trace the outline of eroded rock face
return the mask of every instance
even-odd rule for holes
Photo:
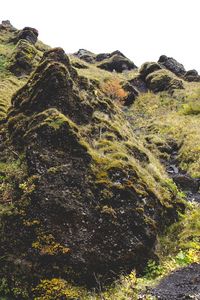
[[[183,76],[186,72],[186,71],[183,65],[174,59],[175,58],[169,57],[165,56],[167,55],[163,55],[159,57],[158,63],[159,63],[172,72],[178,76]]]
[[[151,174],[149,167],[152,156],[134,137],[131,129],[120,110],[99,91],[97,97],[96,88],[85,77],[79,77],[62,49],[56,48],[45,53],[41,62],[25,86],[14,95],[8,117],[8,130],[13,147],[23,155],[27,168],[27,178],[14,203],[15,213],[9,215],[5,214],[1,220],[3,241],[0,245],[0,257],[6,249],[9,259],[4,260],[0,270],[13,288],[17,284],[22,289],[26,289],[30,296],[30,289],[38,284],[39,280],[51,277],[73,280],[95,286],[97,277],[105,281],[114,277],[121,272],[126,272],[134,268],[141,270],[149,258],[154,256],[154,248],[157,234],[165,226],[177,218],[175,199],[176,195],[172,193],[164,179],[164,173]],[[20,262],[21,268],[17,267],[15,262]]]

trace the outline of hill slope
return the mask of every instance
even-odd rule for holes
[[[199,137],[198,74],[188,79],[187,71],[176,73],[172,67],[181,66],[176,62],[166,64],[167,58],[158,63],[146,63],[139,69],[119,51],[108,54],[96,55],[84,49],[68,57],[61,48],[50,49],[37,40],[38,31],[28,27],[18,31],[7,21],[0,26],[1,50],[1,110],[0,145],[1,149],[0,174],[1,185],[0,194],[0,236],[1,278],[0,293],[19,299],[83,299],[88,297],[82,288],[78,289],[72,285],[92,287],[109,284],[123,273],[127,273],[134,269],[141,274],[150,259],[157,260],[156,244],[158,236],[171,224],[178,220],[178,214],[185,209],[185,195],[180,189],[185,190],[187,196],[199,199]],[[193,79],[196,83],[187,83]]]

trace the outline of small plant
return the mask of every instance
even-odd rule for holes
[[[146,268],[145,277],[149,279],[154,279],[162,274],[163,270],[162,266],[158,264],[158,263],[153,260],[149,260],[149,261]]]
[[[101,90],[111,99],[119,103],[123,103],[128,94],[122,87],[121,83],[120,83],[119,79],[115,78],[107,80],[101,85]]]
[[[40,283],[33,291],[35,295],[34,299],[37,300],[57,300],[61,299],[70,300],[76,300],[81,299],[80,296],[81,293],[79,289],[73,286],[69,283],[62,279],[58,278],[54,278],[50,280],[42,280]]]

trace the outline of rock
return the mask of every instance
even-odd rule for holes
[[[113,53],[103,53],[96,55],[96,61],[98,62],[102,61],[106,59],[108,59],[115,55],[118,55],[123,57],[126,58],[124,54],[118,50],[115,51],[111,52]]]
[[[43,279],[59,278],[93,286],[97,285],[96,278],[106,282],[113,280],[123,272],[127,272],[135,268],[139,271],[143,269],[149,259],[155,256],[154,250],[158,233],[167,225],[177,219],[177,209],[179,205],[169,187],[162,184],[163,180],[162,174],[148,171],[151,160],[149,153],[134,135],[121,110],[100,92],[87,78],[80,77],[72,67],[69,59],[62,49],[56,48],[45,53],[40,63],[28,81],[12,98],[12,105],[9,111],[7,122],[9,140],[15,152],[19,151],[21,161],[25,166],[23,170],[24,180],[17,188],[16,197],[13,203],[13,212],[5,213],[1,219],[0,257],[6,252],[8,256],[1,262],[0,277],[5,276],[12,290],[17,285],[19,290],[28,293],[27,299],[31,299],[32,289]]]
[[[140,76],[143,79],[145,79],[149,74],[153,72],[161,69],[161,67],[158,63],[154,62],[147,62],[143,64],[139,70]]]
[[[186,71],[183,65],[178,62],[173,58],[172,57],[168,57],[165,55],[163,55],[159,57],[158,63],[159,63],[166,68],[178,76],[185,76],[183,75],[187,72]]]
[[[30,43],[34,45],[37,41],[38,35],[38,31],[36,29],[29,27],[25,27],[24,29],[20,30],[15,40],[16,44],[19,40],[22,40],[20,39],[26,40]]]
[[[183,84],[181,80],[176,79],[171,75],[169,71],[165,70],[159,70],[149,74],[146,78],[146,81],[148,88],[154,92],[169,91],[171,91],[175,89],[181,89],[183,88]]]
[[[9,20],[4,20],[6,21],[2,21],[2,23],[0,25],[0,31],[12,31],[13,32],[17,30],[12,26],[12,25]]]
[[[88,69],[88,66],[82,63],[78,62],[73,62],[72,65],[74,68],[81,69]]]
[[[95,63],[95,56],[97,56],[93,53],[87,50],[83,49],[79,49],[78,52],[74,53],[74,56],[76,56],[81,59],[89,63]]]
[[[140,93],[146,93],[148,90],[147,86],[144,80],[142,80],[140,76],[137,76],[133,79],[129,80],[130,84],[136,88]]]
[[[8,68],[11,72],[17,76],[21,76],[23,75],[30,74],[33,69],[34,65],[34,59],[36,55],[37,52],[34,46],[27,41],[25,40],[19,40],[15,48],[9,63]]]
[[[190,82],[200,82],[200,76],[196,70],[190,70],[186,72],[184,76],[184,79]]]
[[[99,62],[100,62],[111,57],[110,53],[101,53],[96,56],[96,61]]]
[[[111,72],[115,71],[121,73],[124,71],[136,69],[137,68],[136,65],[127,58],[123,56],[120,54],[115,54],[105,61],[101,62],[97,67]]]
[[[199,190],[200,185],[200,181],[197,179],[193,178],[187,174],[176,174],[178,175],[174,175],[173,178],[174,181],[182,190],[187,191],[192,191],[193,193],[197,193]]]
[[[125,91],[129,93],[128,94],[124,101],[124,105],[127,106],[128,106],[132,105],[136,98],[139,94],[138,90],[132,85],[129,83],[127,83],[122,86]]]

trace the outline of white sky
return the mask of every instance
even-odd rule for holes
[[[184,65],[186,69],[197,69],[200,73],[200,0],[94,0],[2,0],[0,7],[0,21],[9,19],[16,28],[21,29],[26,26],[34,27],[39,30],[39,39],[53,47],[59,46],[64,48],[67,53],[72,53],[82,48],[98,53],[119,50],[132,60],[135,64],[139,66],[146,61],[157,61],[160,55],[164,54],[168,56],[172,56]]]

